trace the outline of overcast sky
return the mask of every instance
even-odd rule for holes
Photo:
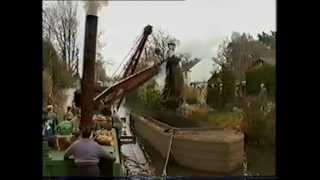
[[[110,60],[115,64],[106,66],[108,75],[112,75],[115,70],[134,44],[135,39],[142,33],[144,27],[149,24],[156,28],[161,28],[180,40],[181,45],[177,47],[177,52],[188,52],[194,57],[200,58],[203,60],[192,69],[191,76],[191,81],[200,81],[207,80],[214,68],[211,57],[215,56],[218,46],[225,38],[229,37],[233,31],[249,33],[255,36],[263,31],[268,32],[276,30],[276,5],[275,0],[187,0],[183,1],[110,1],[107,6],[100,11],[98,25],[99,30],[104,31],[104,36],[102,36],[102,40],[106,45],[103,50],[103,55],[105,60]],[[81,60],[82,58],[85,16],[85,11],[83,7],[83,2],[79,2],[80,33],[81,51]]]

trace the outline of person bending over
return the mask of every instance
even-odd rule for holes
[[[75,164],[76,164],[77,168],[77,175],[82,176],[98,176],[100,175],[98,163],[99,163],[100,158],[105,158],[114,161],[115,159],[112,155],[108,154],[101,146],[92,139],[90,137],[92,133],[91,129],[88,128],[81,131],[81,138],[73,143],[65,152],[65,159],[69,157],[71,155],[73,155]]]

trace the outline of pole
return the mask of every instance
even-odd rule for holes
[[[93,105],[94,89],[95,82],[94,84],[95,66],[96,50],[97,28],[97,23],[98,17],[93,15],[87,15],[86,18],[85,37],[83,63],[83,74],[81,84],[81,115],[80,128],[87,127],[91,127],[92,125],[92,120],[94,104]]]

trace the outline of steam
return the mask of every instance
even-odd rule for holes
[[[106,0],[88,0],[90,1],[85,1],[84,9],[85,8],[88,16],[89,15],[93,15],[98,16],[98,14],[99,10],[100,10],[104,7],[108,5],[108,1]]]
[[[70,89],[66,89],[64,92],[65,96],[66,96],[66,100],[64,105],[64,109],[67,109],[68,106],[72,106],[72,102],[74,98],[74,92],[77,90],[74,88],[68,88]]]

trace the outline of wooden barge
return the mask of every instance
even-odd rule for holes
[[[150,117],[148,117],[135,113],[131,113],[130,115],[133,126],[137,134],[147,141],[160,153],[163,158],[166,158],[173,130],[175,133],[171,148],[170,159],[172,159],[179,165],[193,169],[210,172],[227,173],[233,172],[241,167],[244,153],[244,134],[231,130],[212,128],[180,128],[174,127]]]

